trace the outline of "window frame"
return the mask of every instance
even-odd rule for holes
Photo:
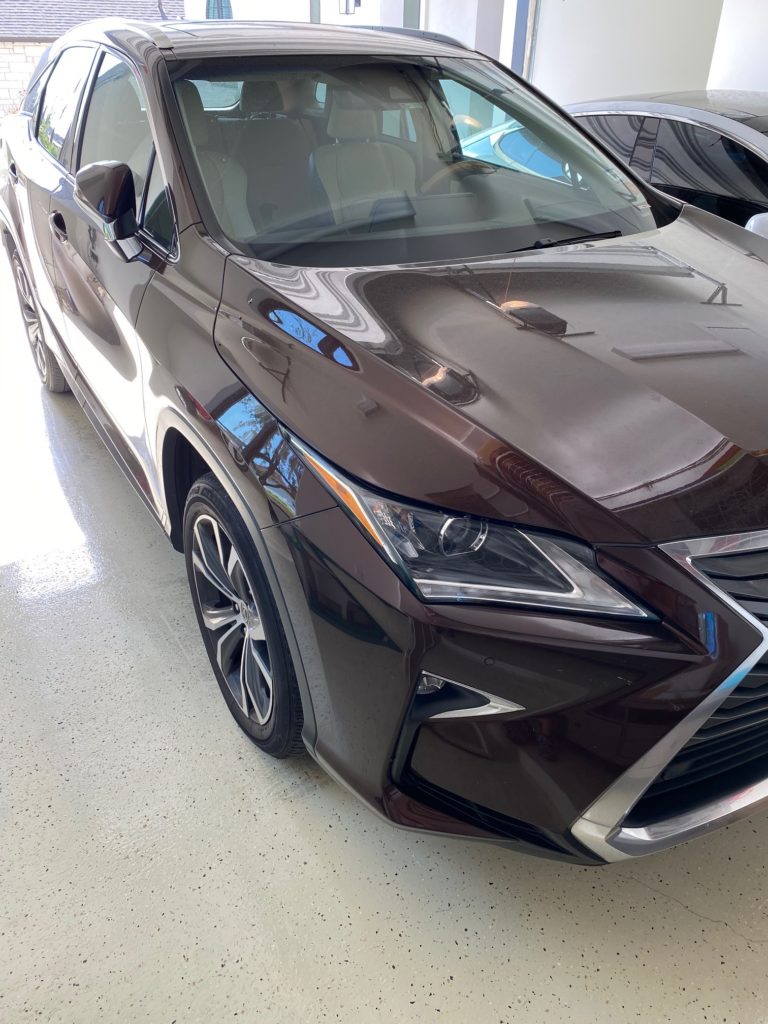
[[[180,236],[177,213],[172,191],[165,175],[163,174],[164,187],[173,223],[173,243],[170,249],[166,248],[150,234],[144,230],[143,223],[147,190],[158,152],[156,139],[149,116],[150,106],[146,89],[138,68],[128,55],[110,46],[98,45],[96,55],[82,93],[77,114],[76,131],[73,137],[72,154],[73,178],[79,168],[84,132],[91,99],[98,75],[105,55],[109,55],[125,64],[136,80],[147,115],[147,119],[152,145],[147,165],[147,171],[142,195],[136,197],[136,217],[138,228],[137,233],[143,245],[167,262],[172,263],[178,262],[179,256]]]
[[[138,233],[144,243],[170,262],[176,262],[178,258],[179,239],[178,222],[172,192],[163,174],[157,158],[157,151],[153,137],[153,145],[149,160],[145,185],[137,213]],[[145,225],[146,206],[148,189],[157,163],[163,179],[163,191],[166,197],[173,226],[173,235],[170,247],[164,246],[156,237],[146,230]]]
[[[77,136],[84,97],[90,86],[97,54],[99,49],[97,44],[85,40],[77,42],[65,47],[54,56],[39,77],[46,79],[38,96],[34,116],[33,141],[39,148],[54,164],[64,170],[68,176],[72,176],[72,167],[73,143]],[[90,51],[91,61],[78,96],[72,121],[63,142],[57,158],[42,144],[39,138],[40,120],[50,81],[63,55],[74,49],[82,49]]]

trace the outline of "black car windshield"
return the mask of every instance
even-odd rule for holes
[[[546,103],[486,59],[404,57],[334,56],[205,60],[184,64],[173,74],[175,91],[205,197],[202,206],[239,250],[262,259],[291,264],[326,266],[370,265],[463,259],[579,240],[633,234],[653,228],[675,214],[662,200],[650,199],[632,179]]]

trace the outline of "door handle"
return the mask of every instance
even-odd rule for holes
[[[18,183],[19,178],[16,166],[14,162],[11,162],[8,167],[9,176],[12,183],[14,184]]]
[[[60,242],[66,242],[68,237],[65,223],[63,215],[59,211],[55,211],[49,215],[49,223],[53,234]]]

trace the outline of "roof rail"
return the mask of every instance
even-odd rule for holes
[[[473,49],[455,38],[444,34],[413,28],[376,25],[361,25],[354,27],[363,29],[403,35],[449,44],[467,50]]]

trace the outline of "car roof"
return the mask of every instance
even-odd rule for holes
[[[376,26],[361,27],[282,22],[236,21],[228,20],[143,22],[118,19],[102,19],[82,24],[62,38],[58,44],[87,40],[110,43],[137,58],[144,56],[148,46],[156,48],[169,57],[187,58],[210,56],[313,54],[344,54],[348,53],[445,57],[475,54],[457,41],[446,36],[414,30],[380,29]]]
[[[661,92],[618,96],[574,104],[568,104],[566,108],[574,112],[586,113],[592,110],[606,109],[606,104],[610,104],[614,110],[619,102],[628,110],[641,110],[651,103],[655,112],[663,105],[682,107],[726,117],[762,131],[768,114],[768,92],[729,90],[705,90],[698,91]]]

